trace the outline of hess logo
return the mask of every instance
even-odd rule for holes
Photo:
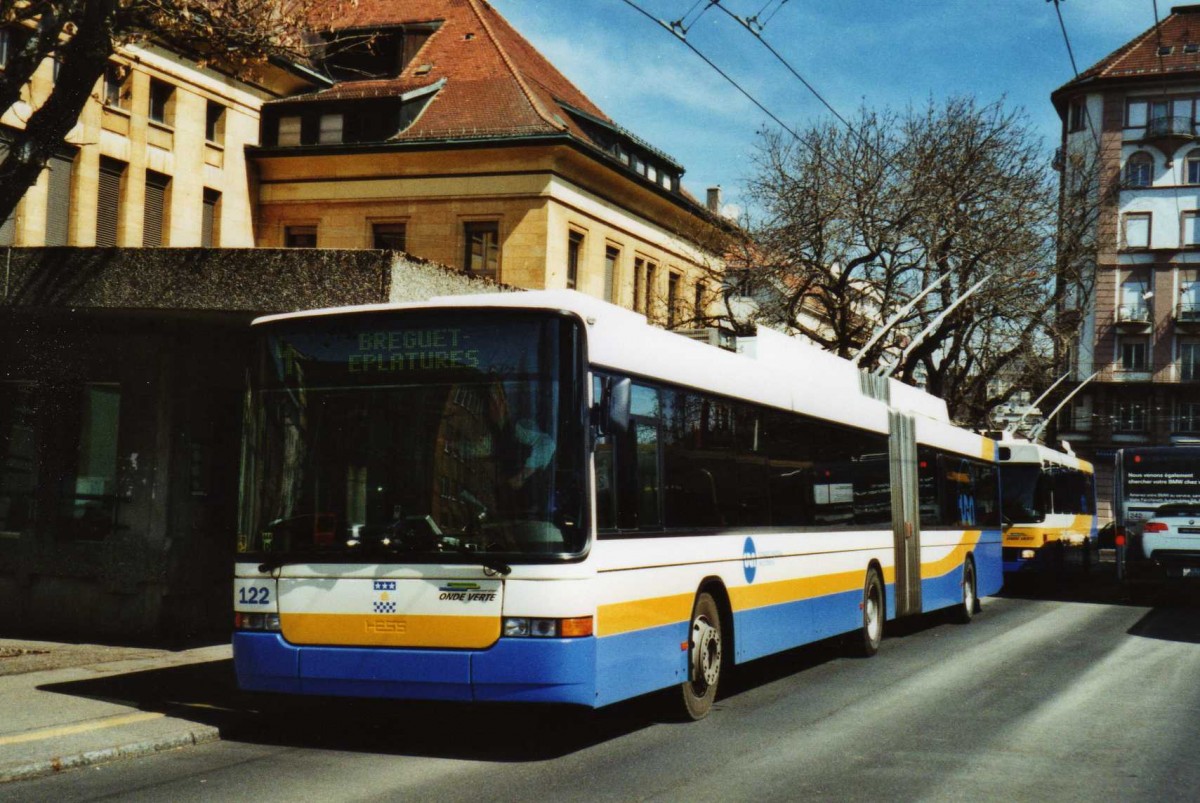
[[[407,628],[407,624],[404,620],[392,619],[366,619],[365,624],[366,632],[377,634],[401,634],[406,633]]]

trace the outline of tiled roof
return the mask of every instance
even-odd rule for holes
[[[444,79],[445,84],[415,122],[395,139],[402,141],[447,138],[524,136],[565,132],[585,142],[596,144],[560,102],[614,126],[607,116],[518,33],[485,0],[359,0],[331,21],[318,18],[314,23],[332,31],[378,30],[407,25],[438,23],[438,27],[398,78],[339,82],[332,87],[304,95],[272,102],[275,106],[307,101],[324,101],[396,96],[433,85]]]
[[[1105,79],[1124,79],[1147,76],[1168,76],[1185,73],[1200,73],[1200,5],[1184,5],[1171,8],[1171,14],[1104,58],[1056,91],[1060,92],[1081,83],[1088,83]]]

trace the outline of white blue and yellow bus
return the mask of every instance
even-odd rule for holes
[[[1061,575],[1071,554],[1076,554],[1084,570],[1090,568],[1092,551],[1097,537],[1096,493],[1093,465],[1071,453],[1057,450],[1041,444],[1005,435],[998,445],[1002,495],[1002,511],[1007,524],[1003,541],[1004,572],[1014,573],[1047,571]]]
[[[672,686],[681,715],[705,716],[728,667],[827,637],[848,633],[860,653],[878,650],[885,620],[944,608],[966,621],[1003,582],[995,442],[950,425],[943,402],[896,382],[871,382],[848,362],[764,330],[739,355],[651,327],[642,316],[576,293],[549,291],[446,298],[419,304],[371,306],[274,316],[257,320],[259,367],[247,400],[242,519],[235,583],[234,663],[241,688],[268,692],[471,701],[552,702],[597,707]]]

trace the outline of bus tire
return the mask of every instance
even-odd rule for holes
[[[1093,544],[1090,539],[1085,538],[1083,543],[1082,564],[1082,571],[1085,576],[1090,575],[1092,570],[1093,556],[1092,557]]]
[[[687,719],[695,721],[704,718],[710,711],[715,699],[725,659],[723,652],[723,628],[719,609],[713,597],[707,592],[700,592],[696,598],[689,627],[688,678],[680,687],[682,705],[679,712]]]
[[[883,638],[883,628],[885,617],[885,601],[883,584],[877,569],[873,566],[868,569],[864,585],[861,607],[862,625],[857,637],[852,644],[854,653],[861,657],[871,657],[877,653]]]
[[[974,616],[978,602],[977,591],[977,585],[973,561],[969,556],[964,562],[962,573],[961,588],[961,602],[952,609],[952,621],[959,624],[969,624]]]

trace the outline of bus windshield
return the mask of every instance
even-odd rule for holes
[[[1026,464],[1009,464],[1000,466],[1001,491],[1003,502],[1003,513],[1008,520],[1014,523],[1037,523],[1045,520],[1045,492],[1043,483],[1038,481],[1041,475],[1041,466]]]
[[[244,449],[240,552],[339,561],[469,561],[483,555],[498,555],[507,560],[577,554],[585,548],[581,334],[575,320],[558,314],[498,310],[359,312],[280,321],[260,326],[258,377],[251,388]]]

